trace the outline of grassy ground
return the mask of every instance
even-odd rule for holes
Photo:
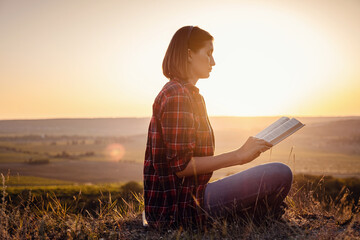
[[[73,183],[72,182],[59,180],[46,178],[37,177],[29,176],[24,176],[16,175],[18,176],[11,175],[13,176],[9,175],[5,177],[6,185],[9,187],[15,187],[19,186],[23,188],[23,186],[30,186],[28,187],[35,186],[33,187],[42,186],[48,186],[67,185],[73,185]]]
[[[338,179],[330,177],[319,177],[304,175],[296,175],[292,190],[286,200],[288,206],[281,221],[277,221],[267,217],[259,226],[248,219],[240,219],[235,216],[231,219],[226,220],[217,220],[205,229],[167,229],[161,232],[142,227],[140,214],[143,210],[142,189],[140,183],[132,182],[125,184],[91,185],[82,186],[72,185],[44,186],[42,187],[16,186],[16,180],[3,177],[2,197],[0,207],[0,235],[5,239],[360,239],[360,232],[359,195],[360,180],[355,178],[349,179]],[[43,183],[43,179],[32,179]],[[25,181],[25,177],[19,181]],[[92,204],[84,204],[92,201]]]

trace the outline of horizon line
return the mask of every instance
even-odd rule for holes
[[[73,120],[77,119],[80,120],[101,119],[140,119],[151,118],[151,116],[146,116],[138,117],[130,116],[128,117],[58,117],[50,118],[52,117],[36,118],[18,118],[0,119],[0,121],[25,121],[30,120],[28,121],[37,120]],[[209,117],[222,118],[260,118],[279,117],[286,116],[291,117],[312,118],[343,118],[360,117],[360,115],[274,115],[250,116],[244,116],[224,115],[209,115]]]

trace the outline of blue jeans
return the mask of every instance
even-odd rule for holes
[[[268,163],[251,168],[242,172],[237,173],[214,182],[208,183],[204,195],[204,207],[211,217],[224,217],[230,214],[245,215],[254,217],[268,213],[276,214],[289,191],[291,187],[293,176],[291,170],[287,165],[280,163]]]

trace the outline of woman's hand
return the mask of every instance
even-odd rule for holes
[[[252,161],[258,157],[261,153],[266,151],[272,147],[273,145],[265,140],[254,137],[249,137],[243,146],[237,150],[235,152],[238,163],[236,164],[244,164]]]
[[[192,176],[200,174],[210,173],[216,170],[223,168],[247,163],[253,160],[259,156],[263,152],[267,150],[273,146],[272,144],[260,139],[253,137],[249,137],[248,139],[242,147],[236,150],[226,153],[221,154],[216,156],[192,157],[184,170],[176,173],[177,177],[183,177]]]

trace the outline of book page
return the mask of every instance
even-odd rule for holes
[[[304,126],[304,124],[303,124],[296,119],[292,118],[292,119],[284,123],[280,126],[279,126],[275,129],[262,138],[263,139],[273,144],[274,145],[280,142],[281,141],[294,133]]]
[[[254,137],[258,138],[263,139],[263,136],[264,137],[269,133],[284,123],[290,119],[287,117],[282,117],[280,118],[276,121],[260,132]]]

